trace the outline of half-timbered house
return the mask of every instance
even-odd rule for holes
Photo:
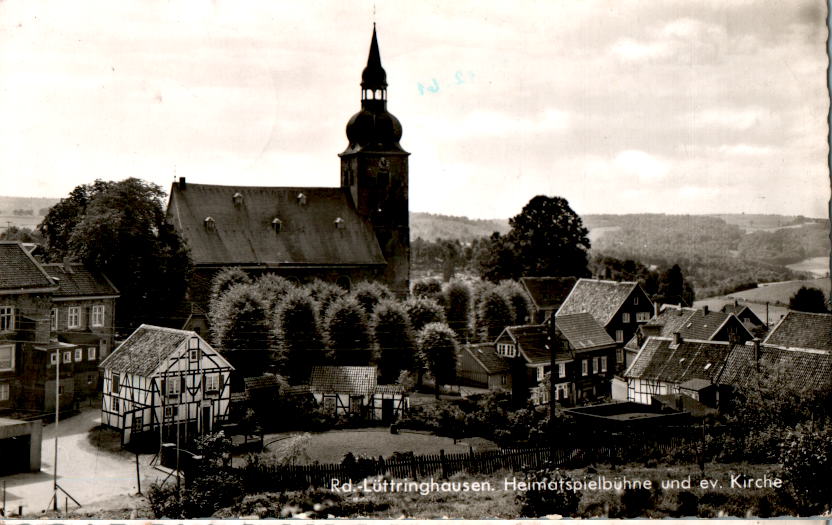
[[[337,415],[353,416],[390,423],[402,415],[408,408],[408,396],[401,385],[377,385],[377,369],[373,366],[317,366],[312,369],[309,388],[317,403],[323,407],[325,411]]]
[[[137,439],[155,439],[170,440],[178,430],[181,443],[196,434],[210,432],[220,423],[229,420],[230,378],[233,367],[196,332],[146,325],[141,325],[109,356],[102,361],[103,377],[102,423],[122,431],[122,444],[127,444]]]

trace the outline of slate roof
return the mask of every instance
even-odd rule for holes
[[[520,282],[525,289],[535,308],[539,310],[549,310],[559,306],[566,299],[577,280],[573,277],[521,277]]]
[[[310,380],[310,389],[313,393],[328,394],[336,393],[354,395],[370,395],[375,391],[377,384],[377,369],[373,366],[314,366],[312,370]]]
[[[544,325],[523,325],[519,326],[506,327],[505,330],[516,343],[518,352],[525,356],[528,362],[532,364],[549,363],[551,358],[549,350],[546,349],[547,333],[548,328]]]
[[[556,327],[576,351],[605,346],[614,346],[615,342],[593,316],[588,313],[580,313],[557,316],[555,319]]]
[[[759,362],[755,363],[753,346],[749,344],[736,347],[729,357],[726,364],[725,369],[720,379],[720,383],[740,387],[748,386],[754,376],[765,367],[781,368],[784,373],[783,380],[790,382],[799,389],[817,389],[828,388],[832,379],[832,354],[814,351],[791,350],[760,345]]]
[[[198,335],[194,332],[143,324],[138,328],[112,353],[100,363],[99,368],[111,369],[113,372],[132,374],[142,377],[150,377],[163,361],[176,351],[179,346],[189,338]],[[201,344],[205,345],[204,340]]]
[[[19,291],[24,292],[28,289],[58,288],[45,271],[19,242],[3,241],[0,244],[0,291]]]
[[[368,221],[357,214],[346,192],[340,188],[265,187],[224,186],[186,183],[184,190],[179,183],[173,185],[167,211],[168,219],[187,241],[195,265],[264,265],[270,267],[293,265],[378,265],[386,263],[372,227]],[[207,229],[204,222],[208,216],[214,220],[214,232]],[[276,233],[272,224],[275,217],[281,221],[281,231]],[[233,197],[237,193],[242,195],[242,203],[236,206]],[[305,195],[305,204],[299,204],[299,194]],[[342,219],[341,227],[336,227],[335,220]]]
[[[826,314],[790,311],[771,330],[762,344],[787,348],[814,349],[832,352],[832,314]]]
[[[578,280],[556,314],[558,316],[577,313],[588,312],[604,327],[608,324],[630,294],[638,286],[637,282],[622,282],[602,280],[586,279],[582,278]]]
[[[676,347],[671,338],[657,337],[649,337],[631,365],[623,375],[627,378],[657,380],[670,383],[680,384],[693,379],[703,379],[713,383],[717,382],[732,347],[728,342],[706,341],[684,341]]]
[[[753,324],[760,326],[765,324],[761,318],[746,304],[730,303],[722,306],[722,311],[728,313],[732,313],[739,318],[746,317],[750,318]]]
[[[507,360],[499,356],[496,352],[493,344],[488,343],[484,344],[469,345],[464,347],[463,351],[467,352],[481,364],[487,373],[491,374],[507,372],[510,368]]]
[[[658,327],[658,333],[653,335],[664,337],[672,337],[675,332],[679,332],[683,339],[702,340],[710,340],[717,335],[716,333],[728,320],[733,314],[719,311],[709,310],[707,314],[701,309],[685,307],[666,306],[659,314],[647,323],[648,329],[652,326]],[[638,349],[637,338],[635,336],[624,346],[629,349]],[[753,338],[752,334],[748,333],[748,339]],[[742,325],[742,322],[738,320],[737,326]]]
[[[263,389],[279,389],[279,384],[276,376],[268,374],[259,376],[247,377],[244,378],[245,392]]]
[[[45,272],[57,282],[58,290],[53,296],[58,297],[108,296],[119,295],[119,292],[103,273],[93,271],[88,269],[81,263],[72,263],[68,264],[70,271],[66,271],[66,265],[59,263],[42,264]]]

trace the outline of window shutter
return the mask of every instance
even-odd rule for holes
[[[181,376],[180,379],[180,395],[184,393],[186,389],[186,380],[184,376]]]
[[[166,381],[165,379],[161,379],[160,393],[162,396],[166,395]]]

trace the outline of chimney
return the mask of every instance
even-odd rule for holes
[[[186,178],[184,177],[179,177],[179,180],[178,187],[180,191],[184,191],[186,188]]]
[[[752,341],[753,349],[753,356],[755,363],[755,364],[759,362],[760,358],[760,339],[755,337]]]
[[[703,305],[703,312],[704,316],[707,316],[709,312],[709,306],[707,305]]]
[[[659,306],[657,302],[655,303],[653,303],[653,317],[658,317],[659,313]]]
[[[636,331],[637,344],[639,348],[642,346],[644,339],[644,333],[641,328],[640,326]]]
[[[683,342],[683,339],[680,332],[674,332],[673,335],[673,346],[677,346]]]
[[[739,305],[739,301],[738,298],[735,298],[734,301],[734,307],[737,307]]]

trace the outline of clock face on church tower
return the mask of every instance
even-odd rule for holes
[[[389,169],[389,162],[387,158],[383,157],[381,158],[380,158],[378,163],[379,169],[380,169],[384,170]]]

